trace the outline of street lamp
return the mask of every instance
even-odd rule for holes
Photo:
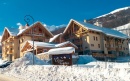
[[[24,17],[24,21],[28,24],[26,25],[29,26],[29,23],[31,19],[34,24],[34,19],[31,15],[27,15]],[[33,62],[33,66],[34,64],[34,28],[32,28],[32,34],[33,46],[33,60],[32,58]]]

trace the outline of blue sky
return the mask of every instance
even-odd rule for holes
[[[53,25],[57,26],[63,24],[68,24],[69,20],[73,18],[74,19],[81,21],[82,21],[85,19],[95,18],[96,17],[110,12],[111,11],[116,10],[114,9],[130,6],[130,0],[0,0],[0,34],[2,34],[4,27],[13,27],[18,28],[17,23],[22,23],[20,24],[25,25],[24,18],[25,15],[31,15],[34,19],[34,21],[40,21],[50,26]]]

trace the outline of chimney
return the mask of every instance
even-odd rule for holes
[[[29,26],[28,22],[25,26],[25,28],[28,28]]]
[[[84,19],[84,22],[87,23],[87,21],[88,20]]]
[[[24,29],[24,26],[21,25],[20,24],[18,29],[20,30]]]

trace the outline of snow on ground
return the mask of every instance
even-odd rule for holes
[[[95,61],[97,60],[93,58],[92,55],[79,55],[78,65],[79,64],[86,64],[93,61]]]
[[[4,63],[4,62],[1,58],[0,61],[0,65]]]
[[[77,62],[81,63],[85,63],[81,60],[85,60],[87,64],[85,64],[81,66],[80,64],[72,66],[67,66],[45,65],[46,64],[43,60],[43,62],[39,59],[37,57],[37,61],[35,60],[36,65],[32,65],[32,56],[30,52],[29,54],[27,54],[23,57],[19,59],[18,59],[8,67],[4,69],[0,69],[0,72],[4,74],[9,76],[13,76],[23,80],[30,81],[130,81],[130,66],[129,62],[122,63],[114,62],[104,62],[95,60],[92,56],[80,56],[79,61]],[[88,66],[90,66],[93,65],[92,67],[86,67]],[[87,66],[85,67],[81,67],[83,66]],[[35,56],[34,58],[36,58]],[[38,64],[37,62],[38,60]],[[92,59],[89,59],[90,58]]]

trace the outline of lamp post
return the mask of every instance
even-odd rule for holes
[[[29,23],[31,19],[34,24],[34,19],[31,15],[27,15],[24,17],[24,21],[28,24],[26,25],[29,26]],[[32,28],[32,34],[33,46],[33,56],[32,61],[33,59],[33,66],[34,64],[34,28]]]

